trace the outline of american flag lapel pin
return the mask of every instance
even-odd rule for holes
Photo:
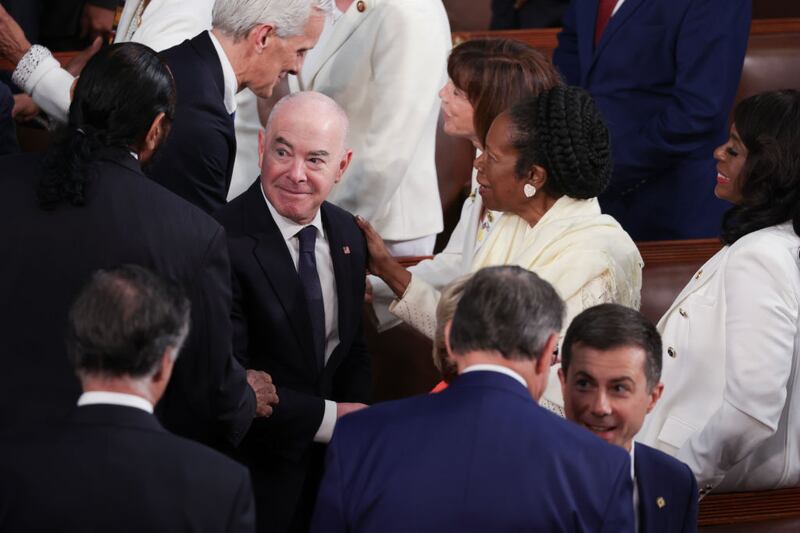
[[[342,250],[343,250],[344,255],[350,255],[351,251],[349,246],[343,246]]]

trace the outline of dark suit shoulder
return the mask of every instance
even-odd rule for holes
[[[651,470],[657,470],[660,477],[667,475],[676,480],[680,480],[686,483],[687,489],[694,481],[694,476],[690,468],[683,462],[659,450],[640,443],[636,441],[635,448],[635,461],[637,465],[646,466]]]

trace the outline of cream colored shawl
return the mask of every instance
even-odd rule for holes
[[[640,301],[642,259],[634,243],[612,216],[602,214],[597,199],[578,200],[563,195],[533,227],[520,217],[507,213],[499,220],[474,258],[471,270],[497,265],[517,265],[534,272],[553,285],[564,300],[570,299],[588,283],[605,274],[613,282],[614,302],[638,309]]]

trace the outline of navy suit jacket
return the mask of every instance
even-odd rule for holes
[[[170,431],[223,448],[237,444],[244,436],[255,414],[255,396],[246,381],[244,370],[231,355],[230,270],[224,231],[210,216],[144,177],[136,160],[126,152],[109,152],[86,171],[94,174],[83,206],[61,205],[51,212],[40,208],[34,188],[43,171],[41,154],[10,155],[0,160],[0,258],[0,296],[0,365],[0,428],[64,417],[70,412],[81,391],[66,352],[65,339],[68,309],[94,270],[130,263],[142,265],[183,285],[192,303],[190,334],[176,362],[168,388],[157,408],[160,420]]]
[[[351,214],[327,202],[321,205],[322,222],[328,239],[335,276],[340,341],[322,370],[318,366],[312,344],[310,318],[299,277],[285,242],[264,200],[259,178],[250,188],[215,214],[227,231],[233,276],[233,301],[234,353],[244,367],[263,370],[271,375],[281,399],[270,418],[256,420],[241,446],[239,458],[251,467],[256,496],[259,530],[279,531],[304,527],[309,519],[322,470],[324,447],[312,443],[324,414],[324,399],[340,402],[367,402],[371,385],[370,368],[362,328],[362,312],[365,286],[366,258],[365,241]]]
[[[182,531],[240,533],[253,532],[255,522],[252,491],[246,469],[228,458],[204,446],[168,433],[151,414],[136,408],[106,404],[77,407],[65,423],[28,432],[10,434],[0,439],[0,530],[9,533],[36,531],[56,531],[68,533],[105,532],[169,532]]]
[[[695,532],[697,528],[698,500],[698,491],[695,477],[687,465],[660,451],[637,442],[634,448],[634,467],[638,493],[639,530],[645,533],[660,533]]]
[[[730,205],[713,196],[716,174],[713,150],[727,139],[727,121],[740,79],[749,32],[752,3],[747,0],[626,0],[611,19],[596,48],[593,43],[598,0],[573,0],[564,16],[564,25],[553,60],[569,84],[582,86],[591,93],[609,127],[614,161],[614,171],[610,187],[600,198],[602,209],[616,218],[635,240],[699,238],[719,235],[722,214]]]
[[[234,121],[225,108],[224,101],[224,81],[221,63],[208,32],[203,32],[197,36],[159,54],[168,64],[176,82],[177,96],[176,113],[168,136],[148,171],[149,176],[175,193],[211,214],[225,204],[233,170],[236,148]]]
[[[526,388],[509,376],[487,370],[462,374],[443,392],[380,404],[340,419],[328,450],[325,471],[312,524],[312,531],[326,532],[349,531],[414,532],[477,531],[567,531],[618,532],[633,531],[634,523],[629,454],[536,405]]]

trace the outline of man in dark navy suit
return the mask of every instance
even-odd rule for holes
[[[696,481],[688,466],[663,452],[633,441],[646,416],[656,404],[664,388],[660,380],[662,364],[662,348],[660,336],[653,324],[637,311],[617,304],[604,304],[584,310],[571,323],[564,338],[560,374],[567,418],[586,428],[611,444],[622,447],[631,454],[632,468],[630,474],[634,481],[634,504],[637,510],[637,531],[670,533],[696,531],[698,492]]]
[[[451,323],[444,328],[447,347],[461,374],[443,392],[380,404],[340,419],[328,450],[326,466],[311,531],[328,532],[349,531],[416,532],[469,531],[633,531],[633,514],[629,458],[623,450],[609,445],[537,405],[536,400],[544,391],[558,338],[565,306],[553,288],[533,273],[513,265],[480,270],[467,282]]]
[[[0,530],[7,532],[44,531],[78,532],[93,531],[137,532],[163,531],[250,532],[254,529],[254,510],[249,477],[244,467],[203,445],[169,434],[153,415],[153,409],[166,390],[176,358],[189,329],[190,303],[178,285],[164,280],[142,267],[130,265],[96,272],[71,307],[68,329],[68,350],[84,390],[70,418],[56,426],[46,425],[36,430],[10,434],[0,439]]]
[[[564,24],[553,60],[569,84],[582,86],[590,92],[609,126],[615,167],[610,186],[600,198],[602,210],[615,217],[635,240],[680,239],[718,236],[722,213],[730,206],[713,195],[716,174],[713,150],[727,139],[727,120],[740,79],[749,32],[751,13],[751,0],[573,0],[564,15]]]
[[[227,231],[233,276],[234,353],[245,368],[267,371],[273,378],[280,400],[271,417],[254,423],[242,444],[240,458],[252,469],[259,531],[306,530],[322,470],[324,450],[339,416],[365,406],[371,385],[369,363],[362,331],[362,311],[365,287],[366,259],[365,241],[352,215],[324,201],[350,164],[352,153],[346,146],[347,116],[331,98],[316,92],[302,92],[282,98],[273,109],[265,130],[259,134],[259,152],[262,176],[245,192],[215,215]]]
[[[260,97],[269,97],[275,84],[287,74],[299,71],[306,51],[315,45],[322,30],[325,12],[320,8],[321,0],[288,0],[282,1],[216,0],[213,12],[213,29],[162,52],[161,56],[169,65],[177,85],[177,107],[172,131],[157,160],[147,172],[150,177],[210,214],[225,204],[233,170],[236,151],[234,124],[237,92],[247,87]]]

